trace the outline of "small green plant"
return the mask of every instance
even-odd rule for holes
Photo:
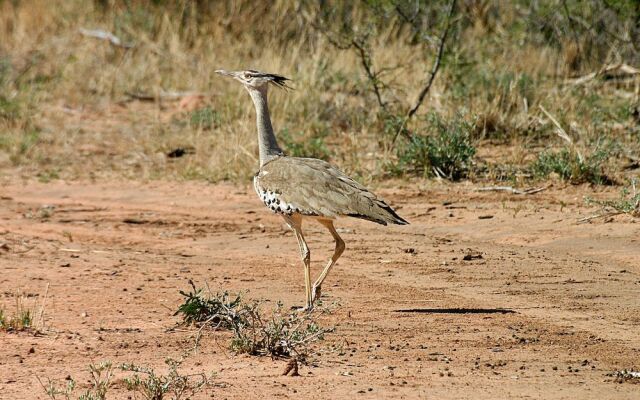
[[[77,397],[78,400],[106,400],[108,390],[110,386],[113,373],[112,363],[108,360],[97,365],[89,364],[89,370],[91,377],[91,387]],[[60,387],[50,380],[45,384],[38,378],[39,382],[51,400],[61,399],[72,400],[76,387],[76,382],[72,379],[68,379],[66,385]]]
[[[472,158],[476,154],[476,149],[471,140],[471,134],[474,124],[467,121],[459,115],[449,121],[432,112],[427,119],[432,134],[427,136],[416,134],[410,136],[408,143],[398,151],[398,162],[389,168],[397,175],[403,175],[407,173],[424,176],[435,176],[456,181],[467,177],[471,167]]]
[[[210,384],[210,378],[204,373],[182,375],[177,371],[182,362],[177,360],[168,358],[164,361],[169,367],[169,371],[167,375],[159,375],[152,368],[140,366],[133,364],[123,364],[121,367],[122,371],[133,372],[133,376],[128,377],[124,379],[126,385],[128,390],[138,393],[145,399],[152,400],[162,400],[166,394],[170,394],[172,400],[178,400],[184,398],[184,396],[192,396]]]
[[[204,130],[211,129],[220,125],[221,119],[219,113],[210,107],[206,107],[195,110],[191,113],[189,122],[191,126],[195,128],[199,128]]]
[[[35,303],[30,306],[27,305],[26,296],[20,294],[15,296],[15,309],[10,315],[4,308],[0,308],[0,331],[15,332],[27,331],[36,333],[40,331],[44,328],[44,303],[46,300],[46,294],[41,306]]]
[[[261,301],[244,301],[240,295],[231,296],[226,292],[213,294],[208,290],[196,289],[194,284],[190,281],[192,288],[190,292],[179,292],[185,297],[185,301],[178,309],[176,314],[181,314],[184,323],[189,324],[195,323],[200,325],[201,330],[206,327],[230,330],[233,334],[230,347],[234,352],[261,356],[268,355],[272,357],[293,357],[298,360],[302,361],[309,355],[310,345],[319,340],[323,340],[323,335],[331,330],[322,328],[315,322],[313,313],[300,313],[295,311],[285,312],[282,304],[278,303],[274,311],[269,315],[260,311]]]
[[[56,180],[60,178],[58,171],[54,169],[47,169],[45,170],[39,171],[37,175],[39,182],[44,183],[48,183],[52,181],[52,180]]]
[[[14,331],[24,331],[28,330],[32,327],[33,319],[32,315],[32,311],[24,308],[20,300],[16,306],[16,312],[11,316],[5,316],[4,310],[0,310],[0,329],[10,332]]]
[[[0,120],[14,121],[19,118],[20,114],[20,106],[17,100],[8,98],[0,95]]]
[[[594,217],[602,217],[611,216],[619,214],[627,214],[640,219],[640,193],[637,191],[635,178],[631,183],[630,188],[623,188],[618,199],[610,200],[597,200],[589,197],[585,198],[585,203],[588,205],[597,205],[601,207],[602,212]],[[593,219],[593,216],[588,218]]]
[[[174,315],[181,315],[185,324],[196,324],[209,323],[223,329],[230,329],[237,319],[244,319],[245,315],[241,310],[247,305],[242,303],[242,299],[240,295],[230,296],[228,292],[218,293],[215,295],[206,295],[203,288],[197,289],[192,281],[188,281],[192,289],[190,292],[180,291],[180,294],[185,297],[184,303],[180,305]]]
[[[285,312],[282,304],[278,303],[275,309],[270,316],[266,316],[253,307],[245,324],[238,327],[241,329],[234,330],[234,335],[230,348],[238,353],[244,353],[261,356],[268,355],[272,357],[293,357],[299,360],[305,360],[309,353],[309,344],[322,339],[327,330],[320,328],[311,314],[294,311]]]
[[[316,158],[326,160],[330,158],[331,154],[324,140],[327,135],[323,132],[319,133],[312,133],[309,137],[305,137],[304,133],[300,132],[293,134],[286,128],[279,131],[279,136],[283,144],[287,154],[296,157],[303,157]]]
[[[185,395],[190,396],[202,390],[205,386],[210,384],[210,377],[203,373],[188,375],[182,375],[177,371],[182,362],[167,358],[166,363],[169,367],[168,375],[157,374],[152,368],[129,364],[120,365],[120,370],[127,372],[133,372],[132,376],[125,377],[123,380],[129,390],[140,394],[144,399],[153,400],[162,400],[166,394],[170,394],[173,400],[183,399]],[[40,384],[49,398],[53,400],[61,399],[70,400],[74,399],[81,400],[105,400],[114,375],[114,369],[111,361],[105,361],[97,365],[93,364],[89,365],[91,387],[78,395],[76,393],[76,381],[69,377],[64,385],[58,385],[49,379],[46,384],[38,378]]]
[[[590,183],[601,185],[606,184],[612,184],[613,180],[606,175],[604,168],[605,161],[610,157],[610,151],[605,148],[599,148],[584,157],[575,150],[566,147],[557,152],[546,151],[539,154],[537,158],[532,165],[533,175],[539,178],[546,178],[552,173],[557,174],[561,179],[569,181],[573,184]]]

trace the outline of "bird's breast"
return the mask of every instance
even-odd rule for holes
[[[254,187],[261,201],[273,212],[277,214],[290,215],[301,212],[295,205],[283,200],[281,194],[277,192],[264,187],[260,183],[260,173],[254,177]]]

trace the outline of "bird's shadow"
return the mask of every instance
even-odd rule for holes
[[[516,313],[514,310],[501,308],[413,308],[409,309],[402,309],[394,310],[394,312],[401,313],[433,314],[507,314]]]

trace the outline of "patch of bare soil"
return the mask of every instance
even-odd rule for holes
[[[216,386],[198,394],[196,398],[245,399],[250,398],[338,398],[473,399],[520,398],[571,399],[638,399],[640,386],[630,383],[616,383],[610,372],[640,367],[640,225],[627,216],[618,216],[609,222],[575,223],[588,213],[581,200],[589,189],[577,187],[553,188],[529,196],[477,191],[470,185],[448,186],[436,183],[424,190],[379,190],[412,225],[389,228],[349,218],[337,222],[348,248],[323,287],[323,303],[335,305],[333,313],[321,316],[321,324],[337,328],[322,342],[313,366],[300,366],[300,377],[281,376],[287,361],[233,355],[227,348],[228,336],[223,333],[206,334],[196,353],[182,364],[187,372],[216,371]],[[192,347],[195,329],[172,329],[179,320],[173,313],[182,300],[178,290],[188,288],[188,278],[215,290],[248,291],[250,297],[301,305],[303,297],[303,272],[295,240],[279,216],[268,213],[250,188],[192,183],[37,183],[8,182],[0,189],[0,304],[11,311],[15,291],[42,295],[48,283],[45,335],[0,333],[0,399],[45,399],[36,377],[63,380],[70,374],[87,388],[87,364],[104,360],[148,364],[163,372],[165,356],[177,358]],[[333,248],[330,235],[318,224],[306,224],[316,275]],[[108,392],[115,399],[129,396],[121,379]]]

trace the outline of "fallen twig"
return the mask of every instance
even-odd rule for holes
[[[109,32],[102,30],[91,30],[80,28],[79,31],[82,35],[108,41],[108,42],[117,47],[128,49],[133,48],[135,44],[127,43],[123,43],[121,39]]]
[[[482,192],[483,191],[504,191],[519,195],[528,195],[540,192],[546,190],[549,186],[535,188],[535,187],[524,189],[517,189],[510,186],[492,186],[488,187],[477,188],[476,191]]]
[[[611,212],[606,212],[589,216],[587,217],[581,218],[576,222],[579,223],[583,223],[588,222],[595,219],[601,218],[605,218],[614,216],[622,214],[624,214],[624,212],[620,211],[609,211]]]

